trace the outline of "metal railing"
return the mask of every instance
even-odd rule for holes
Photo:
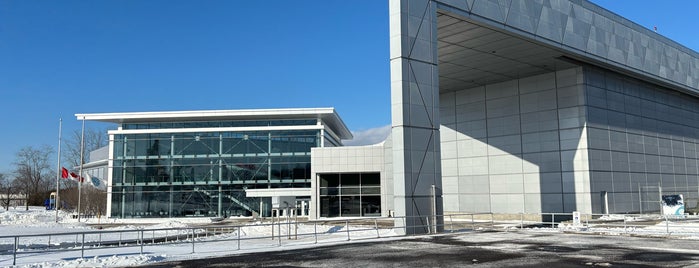
[[[579,225],[573,225],[571,213],[510,214],[509,217],[487,213],[467,213],[431,216],[411,217],[336,219],[325,219],[301,222],[291,220],[266,223],[143,229],[86,231],[82,232],[0,236],[0,256],[12,256],[12,265],[16,265],[17,259],[24,255],[55,253],[60,252],[79,252],[79,257],[84,259],[86,252],[112,248],[133,249],[132,254],[143,254],[146,246],[156,253],[160,245],[191,245],[191,254],[201,250],[213,250],[204,246],[210,243],[225,243],[225,251],[282,246],[286,244],[297,245],[379,238],[392,236],[464,232],[491,229],[521,229],[554,228],[565,231],[621,234],[630,233],[665,236],[678,235],[699,235],[699,224],[690,227],[683,222],[699,221],[698,216],[689,216],[682,218],[653,218],[647,215],[629,214],[612,216],[600,214],[581,214]]]

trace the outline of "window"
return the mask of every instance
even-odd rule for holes
[[[320,217],[352,217],[375,216],[380,216],[381,212],[380,177],[379,173],[329,173],[325,174],[318,174],[320,201]]]

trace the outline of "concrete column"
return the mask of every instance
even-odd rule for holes
[[[437,25],[436,2],[428,0],[391,0],[389,5],[390,17],[390,44],[392,125],[394,197],[395,213],[397,226],[401,226],[405,219],[406,228],[401,231],[411,234],[428,232],[428,222],[432,213],[443,214],[442,210],[433,211],[431,196],[431,185],[441,189],[441,171],[439,121],[439,100],[437,42]],[[436,198],[441,202],[441,191]],[[439,216],[438,223],[443,220]]]

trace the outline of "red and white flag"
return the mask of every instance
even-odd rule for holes
[[[84,178],[79,176],[73,172],[70,172],[70,175],[71,179],[76,181],[83,182],[84,180]]]
[[[62,167],[61,170],[61,177],[64,179],[68,179],[69,177],[69,172],[66,168]]]

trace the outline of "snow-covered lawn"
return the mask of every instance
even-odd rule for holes
[[[59,211],[57,223],[55,211],[47,211],[40,208],[32,208],[28,211],[22,209],[0,212],[0,266],[4,267],[13,265],[13,249],[16,239],[10,236],[22,235],[17,242],[18,246],[16,261],[17,267],[101,267],[141,265],[156,262],[211,257],[242,253],[305,248],[328,243],[350,243],[358,240],[381,237],[385,238],[396,237],[396,233],[391,229],[349,225],[349,235],[344,221],[340,221],[335,224],[299,223],[298,225],[284,222],[280,225],[260,222],[234,224],[212,227],[201,227],[212,222],[209,218],[147,219],[110,220],[106,222],[102,219],[83,219],[80,223],[68,214]],[[98,230],[89,224],[108,223],[117,226]],[[141,239],[146,242],[142,246],[137,242]],[[196,238],[192,242],[192,232]],[[83,250],[83,240],[86,245]]]

